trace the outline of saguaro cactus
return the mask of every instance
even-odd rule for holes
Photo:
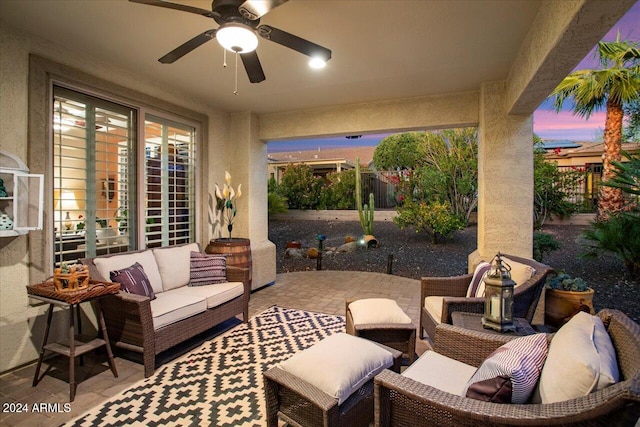
[[[365,235],[373,235],[374,207],[375,209],[373,192],[369,194],[369,204],[362,205],[362,193],[361,182],[360,163],[359,158],[356,158],[356,189],[355,193],[356,203],[362,228]]]

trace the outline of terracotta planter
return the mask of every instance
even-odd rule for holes
[[[586,306],[591,314],[595,313],[593,306],[593,302],[594,290],[590,288],[585,292],[566,291],[554,289],[545,289],[545,324],[557,327],[561,326],[575,314]]]
[[[378,246],[378,242],[376,238],[372,235],[366,235],[364,236],[363,237],[364,243],[367,248],[377,248]]]

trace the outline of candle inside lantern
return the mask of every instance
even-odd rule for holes
[[[496,295],[492,295],[494,296],[491,296],[491,317],[495,319],[500,319],[500,296]]]

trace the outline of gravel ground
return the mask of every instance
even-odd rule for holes
[[[397,275],[418,279],[424,276],[447,276],[465,273],[467,268],[467,256],[476,249],[477,226],[473,225],[464,230],[455,233],[450,240],[434,245],[425,234],[416,234],[413,229],[400,230],[393,222],[375,222],[374,232],[380,247],[373,249],[359,249],[352,253],[336,253],[324,255],[321,266],[327,270],[354,270],[386,273],[389,255],[393,256],[392,273]],[[640,323],[640,283],[627,280],[622,262],[612,255],[605,254],[594,260],[581,259],[581,233],[586,226],[547,226],[541,231],[554,235],[561,244],[561,249],[547,255],[543,261],[557,270],[563,270],[572,275],[582,277],[595,290],[594,303],[596,311],[605,307],[619,309]],[[277,256],[277,273],[312,270],[316,268],[316,259],[297,259],[285,257],[286,242],[296,240],[301,242],[303,248],[317,247],[316,234],[326,234],[324,249],[341,246],[348,235],[356,238],[362,234],[359,222],[354,221],[288,220],[269,220],[269,239],[276,244]]]

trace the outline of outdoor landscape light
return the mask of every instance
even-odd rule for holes
[[[513,309],[513,293],[515,282],[511,279],[510,266],[502,261],[501,255],[499,252],[491,263],[491,267],[484,280],[485,286],[485,307],[482,322],[484,328],[489,328],[501,332],[516,330],[512,317]]]
[[[258,44],[258,40],[254,31],[243,25],[235,23],[230,23],[224,25],[217,30],[216,34],[216,38],[221,46],[230,51],[240,53],[247,53],[255,50]]]

